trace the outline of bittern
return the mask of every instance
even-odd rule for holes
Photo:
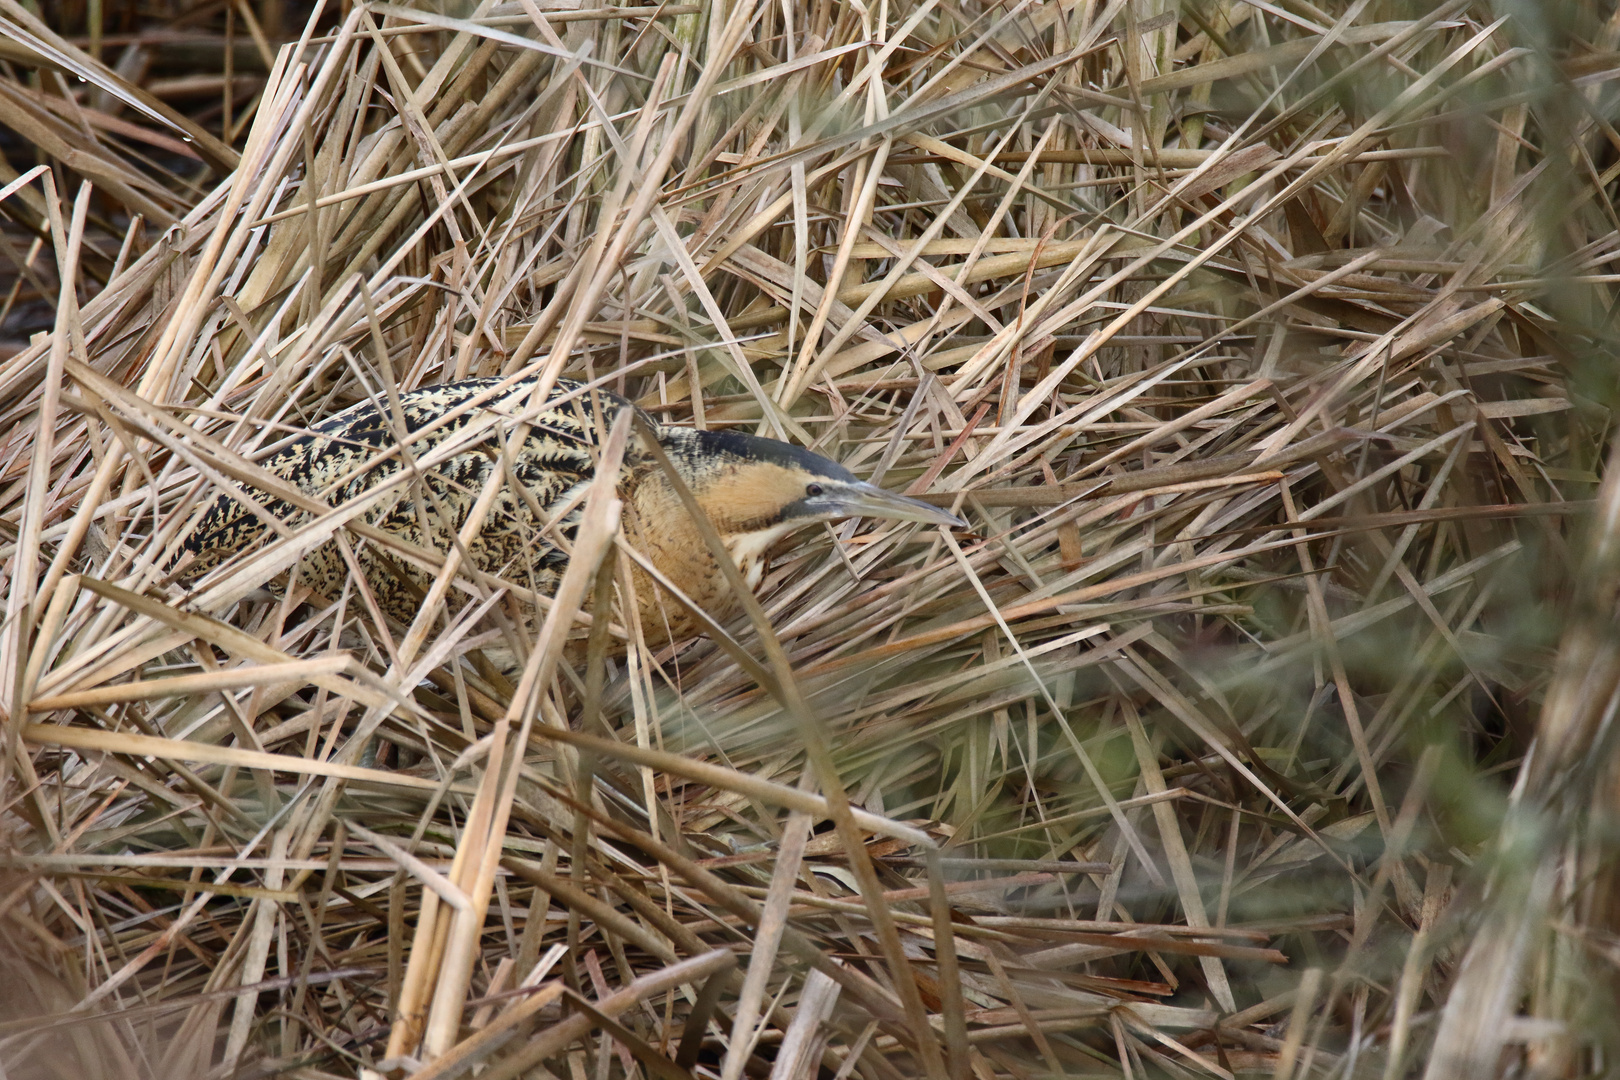
[[[334,507],[378,493],[362,519],[378,530],[439,553],[449,552],[494,471],[505,468],[498,494],[465,558],[481,573],[550,596],[566,568],[585,489],[593,481],[602,439],[620,410],[637,407],[612,393],[560,379],[541,408],[531,407],[536,379],[479,378],[399,394],[396,404],[363,402],[331,417],[270,455],[261,465],[316,500]],[[952,526],[966,525],[950,512],[862,481],[838,462],[784,442],[737,432],[657,424],[643,412],[617,478],[625,539],[697,606],[718,621],[733,615],[739,605],[709,548],[646,440],[655,439],[714,527],[751,590],[762,581],[771,549],[791,534],[812,524],[861,517]],[[274,496],[249,491],[263,512],[223,494],[208,507],[182,543],[176,566],[181,580],[193,580],[266,534],[265,513],[296,524],[303,513]],[[410,624],[434,578],[429,571],[393,557],[372,541],[355,546],[355,559],[384,613]],[[637,571],[636,597],[644,632],[653,643],[686,636],[696,627],[675,605],[664,604],[649,576]],[[348,572],[342,553],[329,541],[299,561],[298,580],[326,596],[336,596]],[[514,447],[520,424],[527,433]]]

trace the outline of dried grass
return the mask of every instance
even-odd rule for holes
[[[211,130],[51,32],[15,0],[0,0],[4,117],[53,167],[4,172],[9,300],[52,305],[53,329],[0,363],[0,524],[7,597],[1,640],[0,1063],[15,1078],[247,1076],[892,1077],[1582,1075],[1612,1068],[1613,902],[1616,474],[1593,496],[1608,441],[1619,138],[1610,124],[1620,20],[1468,3],[843,3],[638,6],[349,4],[277,50],[242,2],[220,56],[251,36],[268,72],[219,71]],[[507,601],[436,552],[397,551],[440,574],[416,626],[384,626],[362,580],[327,598],[284,583],[311,545],[382,543],[340,507],[241,556],[188,593],[163,573],[187,520],[219,491],[277,487],[254,463],[272,445],[350,403],[452,378],[537,373],[601,380],[667,419],[789,437],[968,517],[970,533],[842,524],[779,557],[747,620],[664,651],[604,633],[629,578],[611,487],[593,488],[567,578],[533,641],[515,632]],[[524,665],[515,687],[485,652],[514,646]]]

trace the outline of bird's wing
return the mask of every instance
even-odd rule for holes
[[[552,509],[566,505],[571,491],[592,475],[594,447],[613,416],[596,419],[592,398],[575,382],[559,379],[545,407],[531,412],[532,378],[497,391],[503,379],[483,378],[424,388],[401,395],[399,415],[386,403],[362,402],[316,425],[309,433],[286,444],[261,463],[266,469],[335,508],[390,484],[396,491],[365,516],[375,525],[412,541],[444,552],[485,483],[493,463],[504,448],[510,455],[508,475],[523,484],[524,492],[504,491],[483,531],[500,534],[487,553],[489,560],[502,553],[508,562],[527,545],[531,562],[556,564],[555,545],[537,549],[525,537],[543,526]],[[234,496],[220,495],[182,542],[181,552],[195,556],[182,574],[192,578],[254,544],[268,529],[261,515]],[[269,513],[296,526],[305,516],[283,501],[252,490],[248,494]],[[510,447],[508,437],[520,418],[529,425],[521,446]],[[615,395],[600,394],[604,414],[629,405]],[[405,452],[397,449],[396,433],[402,422],[408,438]]]

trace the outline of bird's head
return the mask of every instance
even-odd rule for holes
[[[703,431],[669,428],[661,441],[673,463],[751,580],[762,571],[762,558],[775,543],[796,530],[815,523],[861,517],[962,527],[967,524],[948,511],[860,480],[840,463],[787,443],[731,431]]]

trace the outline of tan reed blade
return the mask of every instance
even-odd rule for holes
[[[1021,1080],[1052,1076],[1585,1076],[1613,1068],[1615,709],[1615,340],[1620,22],[1593,5],[1205,0],[731,4],[95,2],[82,12],[0,0],[0,1070],[8,1078],[100,1077]],[[785,438],[968,520],[967,530],[840,522],[778,552],[747,614],[668,645],[634,617],[641,588],[684,610],[620,529],[616,463],[638,437],[629,416],[603,415],[601,455],[555,596],[537,595],[526,566],[491,576],[466,558],[510,478],[495,470],[456,546],[431,551],[265,469],[272,450],[346,407],[464,378],[537,376],[621,393],[659,421]],[[173,560],[206,505],[256,492],[298,512],[200,578],[180,579]],[[374,551],[422,573],[421,604],[399,623],[356,567]],[[310,551],[336,549],[352,572],[328,593],[299,576]]]

